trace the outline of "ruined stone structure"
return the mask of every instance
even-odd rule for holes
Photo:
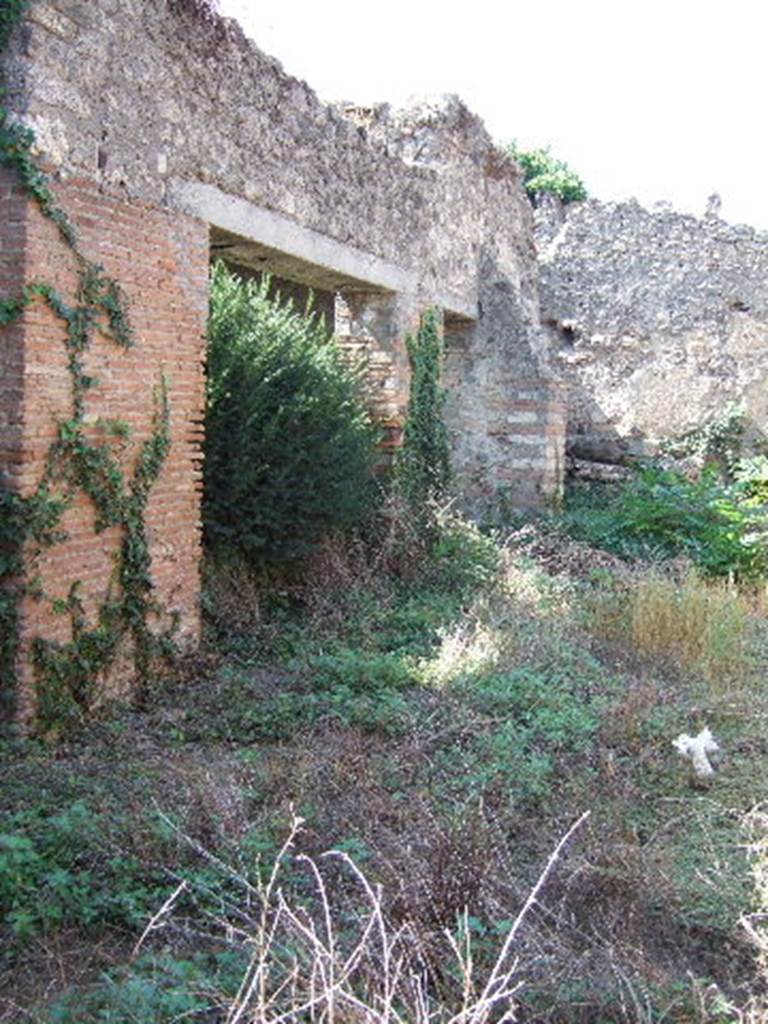
[[[177,618],[181,635],[194,639],[198,631],[200,462],[208,269],[212,255],[331,295],[349,342],[368,350],[375,368],[374,410],[396,445],[407,401],[409,369],[403,340],[428,304],[442,308],[449,345],[450,418],[459,491],[469,503],[489,499],[502,489],[513,504],[533,504],[556,494],[561,474],[564,416],[561,396],[550,380],[544,332],[540,331],[531,211],[519,185],[517,167],[495,150],[481,123],[455,99],[400,114],[387,110],[339,110],[322,105],[307,85],[288,76],[231,22],[211,16],[194,0],[34,0],[1,59],[13,120],[34,130],[37,155],[50,172],[58,201],[78,230],[81,250],[121,284],[129,301],[137,345],[123,351],[102,338],[88,353],[86,370],[97,382],[87,395],[85,418],[91,441],[109,447],[129,469],[152,428],[152,389],[165,377],[170,408],[171,452],[149,497],[147,525],[154,592],[160,605]],[[70,401],[61,325],[41,303],[32,303],[20,321],[4,329],[0,394],[0,486],[25,495],[40,481],[47,453]],[[118,537],[112,527],[95,534],[94,509],[82,493],[62,522],[68,538],[47,549],[38,569],[44,599],[27,597],[22,612],[19,664],[27,695],[33,692],[26,653],[32,637],[69,640],[70,618],[55,614],[77,579],[85,623],[92,623],[114,584]],[[0,298],[42,279],[70,297],[77,287],[74,261],[55,229],[7,170],[0,180]],[[103,428],[108,417],[128,424],[131,435],[115,437]]]
[[[555,363],[569,385],[568,448],[578,458],[609,462],[654,451],[659,440],[675,436],[722,415],[731,403],[742,404],[756,434],[768,433],[768,235],[720,221],[714,201],[702,219],[661,207],[648,211],[635,202],[603,203],[593,200],[564,208],[549,198],[537,210],[542,318],[551,330]]]

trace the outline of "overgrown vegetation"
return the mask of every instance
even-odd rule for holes
[[[269,297],[270,281],[243,281],[220,261],[212,270],[208,357],[203,514],[207,543],[221,555],[240,556],[255,566],[285,562],[305,555],[329,530],[344,530],[358,524],[370,508],[376,434],[363,404],[361,370],[350,366],[319,320]]]
[[[434,313],[411,344],[415,387],[397,486],[378,510],[367,503],[370,430],[349,378],[341,389],[339,356],[291,313],[268,307],[259,285],[243,289],[217,268],[225,300],[212,316],[213,404],[226,413],[207,486],[209,536],[230,553],[205,567],[205,644],[131,709],[113,709],[76,725],[55,750],[33,741],[3,744],[3,801],[0,807],[0,1023],[175,1024],[489,1024],[514,1019],[546,1024],[763,1024],[766,1004],[766,730],[768,715],[761,468],[731,455],[713,470],[650,467],[606,500],[583,492],[563,515],[490,534],[440,506],[449,479],[439,381],[440,337]],[[160,389],[154,430],[129,481],[118,464],[94,453],[81,424],[89,387],[79,360],[90,331],[112,324],[111,288],[100,275],[70,309],[53,293],[34,293],[67,322],[74,413],[60,424],[55,478],[34,505],[4,493],[0,554],[5,574],[18,575],[19,540],[53,543],[70,488],[85,488],[104,525],[120,524],[132,551],[120,553],[121,597],[95,629],[86,626],[76,585],[60,610],[72,618],[74,637],[43,669],[79,705],[88,701],[86,668],[108,653],[114,628],[146,627],[149,604],[142,512],[167,442],[167,405]],[[702,781],[671,740],[707,726],[721,745],[716,774]],[[316,448],[330,439],[337,460],[353,449],[343,490]],[[291,559],[296,571],[265,584],[266,550]],[[331,519],[301,504],[311,487],[338,505]],[[341,405],[358,432],[351,437],[326,427]],[[243,441],[234,413],[261,420],[259,432]],[[227,482],[225,456],[240,459],[237,479]],[[261,342],[273,361],[251,370]],[[285,343],[300,367],[289,383]],[[22,297],[2,307],[9,319],[21,310]],[[259,393],[233,397],[242,381]],[[275,332],[255,344],[264,320]],[[246,501],[236,516],[228,499]]]
[[[540,193],[550,193],[556,195],[565,203],[585,200],[589,196],[581,178],[563,161],[553,156],[548,147],[526,150],[513,141],[503,147],[506,153],[517,161],[523,172],[523,186],[534,201]]]
[[[692,476],[679,469],[650,464],[635,471],[629,481],[614,488],[582,486],[572,490],[563,522],[571,535],[627,558],[639,558],[652,561],[683,555],[709,576],[733,575],[743,579],[758,579],[765,575],[768,539],[764,508],[755,494],[752,474],[746,474],[734,483],[724,483],[715,467],[711,466]]]
[[[375,541],[328,540],[315,551],[301,578],[272,590],[220,572],[208,597],[209,645],[142,709],[97,722],[56,755],[33,749],[6,750],[6,801],[0,833],[0,894],[4,915],[0,989],[6,993],[8,1022],[21,1004],[46,1022],[214,1020],[373,1021],[391,1020],[489,1022],[514,1011],[520,1019],[576,1024],[586,1021],[750,1022],[761,984],[755,946],[752,807],[768,799],[765,780],[765,624],[759,600],[732,584],[702,581],[675,562],[648,569],[605,557],[559,533],[551,566],[545,556],[547,523],[514,533],[505,543],[446,513],[438,514],[429,546],[388,511]],[[701,789],[670,740],[707,724],[723,750],[718,773]],[[530,905],[528,898],[558,842],[583,811],[591,813],[561,851]],[[493,983],[487,987],[507,936],[514,933]],[[242,607],[248,592],[257,600],[249,618]],[[287,847],[296,813],[305,820]]]
[[[290,526],[308,476],[328,469],[319,455],[309,467],[296,441],[326,421],[311,401],[319,362],[318,405],[352,409],[359,452],[370,452],[371,435],[352,375],[338,391],[338,353],[292,312],[267,303],[266,285],[243,285],[217,267],[212,322],[213,402],[231,413],[216,444],[221,471],[239,416],[260,418],[258,432],[240,444],[237,484],[257,486],[236,517],[208,477],[209,499],[225,524],[205,572],[205,645],[137,707],[93,720],[54,753],[29,745],[5,747],[6,800],[0,815],[0,1022],[30,1014],[43,1024],[169,1024],[176,1021],[470,1024],[522,1019],[551,1024],[760,1022],[765,949],[756,912],[763,880],[754,808],[767,801],[764,741],[768,710],[762,552],[757,498],[728,467],[646,469],[606,500],[583,493],[558,517],[504,532],[486,533],[440,505],[449,480],[439,378],[441,346],[437,317],[429,313],[410,349],[415,371],[409,425],[392,492],[377,509],[367,501],[369,456],[353,457],[343,506],[366,511],[362,531],[310,515],[304,535]],[[716,775],[703,785],[671,744],[676,735],[711,728],[723,752]],[[292,573],[264,574],[265,549],[291,559]],[[338,496],[334,477],[313,487]],[[252,369],[261,345],[272,362]]]

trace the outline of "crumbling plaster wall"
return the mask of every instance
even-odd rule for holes
[[[542,319],[550,324],[556,360],[569,384],[568,447],[575,456],[609,462],[626,455],[653,453],[659,440],[679,434],[724,412],[729,403],[742,403],[757,432],[767,432],[768,420],[768,236],[745,226],[733,226],[719,219],[714,210],[701,219],[664,208],[644,209],[635,202],[605,203],[594,200],[563,208],[549,199],[538,210],[537,236],[539,249]]]
[[[498,153],[480,121],[455,98],[399,114],[381,106],[370,112],[324,106],[306,84],[285,74],[279,64],[246,39],[234,21],[200,18],[195,4],[178,0],[35,0],[5,62],[11,109],[36,132],[41,152],[63,175],[77,173],[110,192],[174,209],[187,183],[206,184],[401,269],[408,275],[411,311],[433,302],[476,321],[456,359],[455,387],[449,409],[461,489],[471,497],[490,495],[499,479],[515,478],[521,502],[536,501],[557,490],[557,460],[550,438],[518,446],[515,421],[504,418],[505,391],[530,378],[541,392],[541,439],[550,413],[545,337],[539,326],[532,219],[515,164]]]

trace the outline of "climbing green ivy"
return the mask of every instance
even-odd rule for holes
[[[451,477],[449,445],[443,414],[446,393],[440,385],[443,355],[443,342],[439,310],[432,308],[425,313],[417,334],[406,339],[411,366],[410,396],[402,446],[395,465],[395,483],[400,494],[416,513],[426,512],[446,496]]]
[[[26,287],[20,296],[0,299],[0,328],[14,323],[32,302],[44,302],[61,323],[71,387],[70,414],[57,422],[57,438],[47,453],[43,475],[34,493],[26,497],[0,489],[0,672],[10,681],[18,645],[18,604],[24,595],[46,600],[33,568],[43,551],[66,538],[59,524],[79,491],[87,494],[96,509],[95,532],[118,526],[121,531],[119,555],[110,593],[98,612],[96,625],[88,627],[79,581],[73,581],[66,600],[50,601],[53,612],[70,617],[71,641],[63,643],[39,637],[31,645],[37,688],[37,721],[45,729],[67,722],[92,706],[95,682],[110,666],[130,638],[136,670],[144,676],[153,656],[169,646],[172,630],[158,636],[148,626],[149,614],[161,612],[152,597],[151,563],[144,516],[150,492],[162,468],[170,446],[168,397],[164,380],[156,389],[152,433],[141,447],[130,478],[110,447],[90,441],[85,426],[85,398],[98,381],[86,372],[84,358],[98,332],[125,350],[135,341],[119,284],[80,251],[74,226],[58,204],[47,175],[38,167],[33,155],[34,133],[10,121],[8,110],[0,106],[0,166],[12,168],[26,193],[57,227],[76,264],[78,283],[74,302],[68,302],[51,284],[37,282]],[[29,0],[5,0],[0,10],[0,54],[29,6]],[[10,711],[12,686],[2,686],[4,711]],[[110,433],[125,434],[125,428],[118,424]]]

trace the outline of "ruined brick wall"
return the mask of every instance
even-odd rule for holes
[[[18,34],[7,61],[12,109],[36,132],[42,152],[63,170],[85,176],[100,186],[159,205],[179,206],[185,183],[209,185],[338,242],[392,263],[410,279],[407,287],[416,308],[434,303],[467,310],[477,326],[467,358],[463,404],[472,404],[472,415],[450,403],[460,486],[466,494],[486,495],[493,491],[495,473],[506,476],[511,441],[499,442],[498,425],[482,412],[490,386],[490,408],[508,385],[531,376],[539,381],[549,376],[538,316],[531,213],[514,163],[498,154],[480,121],[456,100],[404,112],[339,110],[322,104],[307,85],[290,77],[228,21],[202,22],[191,13],[192,5],[164,0],[101,0],[97,5],[73,0],[34,0],[25,32]],[[524,489],[539,500],[551,490],[550,478],[539,480],[535,461],[528,467]],[[406,399],[400,379],[400,418]]]
[[[442,308],[462,340],[451,347],[448,413],[460,494],[472,506],[492,500],[500,489],[513,504],[539,503],[557,493],[564,426],[561,403],[551,381],[546,334],[540,330],[532,218],[515,163],[498,153],[480,121],[454,98],[408,111],[336,109],[322,105],[309,87],[287,75],[226,19],[200,17],[186,0],[33,0],[0,63],[12,117],[34,131],[36,154],[48,167],[58,199],[80,231],[82,250],[125,286],[138,344],[127,354],[101,343],[90,358],[100,386],[88,394],[91,440],[118,446],[123,443],[99,434],[99,416],[125,419],[133,429],[121,457],[128,468],[150,426],[152,387],[163,371],[168,377],[172,421],[171,456],[150,498],[148,522],[156,596],[191,637],[196,634],[199,548],[199,449],[203,388],[201,358],[207,307],[207,263],[210,252],[342,297],[351,343],[368,347],[375,363],[378,408],[391,446],[397,444],[408,397],[408,363],[404,339],[428,304]],[[45,454],[68,399],[60,325],[38,303],[3,338],[0,440],[5,483],[28,494],[40,480]],[[8,177],[0,181],[0,290],[4,296],[37,279],[50,280],[69,296],[75,287],[74,268],[49,222],[21,198]],[[113,582],[117,537],[109,529],[94,536],[94,508],[82,497],[63,523],[71,536],[45,555],[43,586],[53,600],[65,596],[65,586],[80,578],[90,625]],[[27,601],[21,635],[67,639],[67,619],[52,617],[50,602]]]
[[[4,343],[0,345],[0,487],[17,489],[20,470],[20,450],[22,434],[22,407],[24,360],[23,333],[20,324],[12,324],[4,329]],[[14,174],[0,167],[0,296],[18,295],[24,285],[24,258],[26,235],[26,204]]]
[[[137,453],[152,430],[153,390],[166,378],[170,411],[171,450],[148,503],[146,522],[155,595],[169,617],[178,616],[181,640],[197,637],[200,545],[199,488],[200,433],[204,396],[202,366],[204,332],[207,315],[208,241],[206,225],[146,205],[105,196],[92,182],[74,178],[58,185],[58,197],[78,231],[81,250],[119,281],[124,290],[136,344],[126,351],[99,335],[85,358],[85,371],[98,382],[87,394],[85,420],[91,442],[112,447],[130,479]],[[21,676],[32,682],[27,646],[36,635],[66,643],[71,637],[69,617],[54,613],[53,602],[66,600],[71,584],[77,580],[89,624],[98,622],[98,610],[116,589],[115,565],[122,534],[117,526],[95,533],[95,508],[82,491],[59,523],[67,539],[48,548],[35,568],[44,597],[25,599],[22,614]],[[23,429],[15,444],[16,487],[24,496],[33,492],[43,474],[48,450],[57,437],[57,423],[72,416],[72,393],[63,333],[66,328],[43,303],[34,302],[4,341],[3,351],[24,368],[20,401]],[[63,243],[54,224],[30,201],[24,200],[12,191],[19,228],[24,234],[23,269],[27,280],[52,284],[68,303],[74,303],[78,281],[75,257]],[[113,674],[103,694],[124,696],[132,683],[131,673]],[[22,686],[22,719],[33,713],[33,686]],[[104,425],[114,419],[130,428],[127,438],[111,436]]]
[[[549,202],[539,217],[540,289],[543,319],[550,323],[557,362],[570,383],[568,448],[579,457],[608,461],[654,451],[659,440],[679,434],[723,413],[730,403],[742,403],[757,433],[768,433],[768,235],[723,222],[714,213],[701,219],[662,208],[647,211],[635,202],[609,203],[591,201],[562,209]]]

